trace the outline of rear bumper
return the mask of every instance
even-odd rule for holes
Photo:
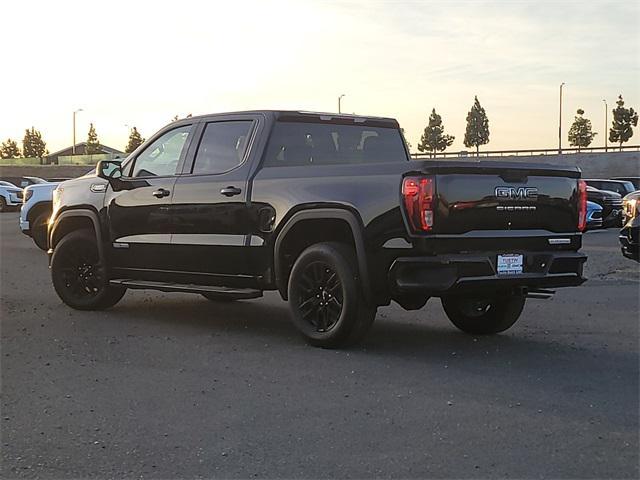
[[[388,279],[392,291],[397,294],[416,294],[432,296],[440,296],[449,294],[524,287],[535,288],[555,288],[582,285],[586,280],[583,276],[583,266],[588,256],[578,252],[568,251],[564,252],[554,251],[552,252],[524,252],[524,270],[522,274],[508,275],[498,275],[496,270],[497,252],[488,252],[469,254],[456,254],[427,257],[403,257],[396,259],[389,270]]]

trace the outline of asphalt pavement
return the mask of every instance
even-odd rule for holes
[[[581,287],[561,289],[552,300],[529,300],[520,321],[505,334],[476,338],[459,332],[448,322],[438,300],[431,300],[423,310],[408,313],[395,304],[379,309],[374,327],[361,347],[338,352],[306,346],[290,323],[287,307],[277,294],[267,293],[263,299],[218,305],[196,295],[130,291],[114,309],[101,312],[77,312],[63,305],[52,290],[45,254],[19,232],[17,213],[0,214],[1,374],[1,414],[2,478],[466,478],[637,478],[639,474],[639,266],[619,254],[616,229],[588,233],[584,240],[589,281]]]

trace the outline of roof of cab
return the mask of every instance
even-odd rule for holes
[[[321,122],[345,124],[361,124],[371,126],[399,127],[397,120],[393,118],[376,116],[322,112],[299,111],[293,110],[248,110],[246,111],[222,112],[201,115],[179,119],[177,122],[183,122],[204,119],[212,117],[223,116],[249,114],[256,114],[271,115],[280,121],[294,121]]]

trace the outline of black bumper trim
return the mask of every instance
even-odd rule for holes
[[[513,252],[525,254],[525,273],[514,275],[498,275],[495,264],[497,255],[503,252],[487,252],[471,254],[457,254],[428,257],[401,257],[396,259],[389,270],[388,279],[392,292],[404,294],[420,294],[434,296],[475,291],[525,287],[534,288],[554,288],[580,285],[587,280],[583,276],[583,266],[588,256],[578,252],[546,251],[548,252]]]

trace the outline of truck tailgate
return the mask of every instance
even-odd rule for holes
[[[540,230],[555,233],[577,232],[579,200],[578,184],[579,170],[552,168],[548,165],[532,166],[495,162],[456,162],[446,167],[432,168],[426,161],[421,173],[432,174],[435,179],[436,211],[433,234],[463,234],[474,231],[509,230]]]

